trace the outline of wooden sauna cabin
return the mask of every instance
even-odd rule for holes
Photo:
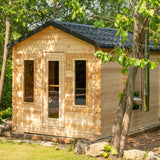
[[[82,138],[86,138],[93,141],[99,139],[111,136],[111,130],[116,109],[119,100],[118,95],[122,90],[126,77],[122,75],[120,71],[121,67],[118,63],[103,63],[93,55],[96,51],[101,49],[110,52],[115,46],[119,44],[119,37],[115,37],[116,29],[104,28],[95,29],[94,26],[62,22],[50,21],[9,44],[7,48],[12,48],[13,54],[13,130],[16,132],[47,135],[62,137]],[[160,67],[159,64],[157,68],[150,72],[150,112],[144,112],[139,105],[133,112],[130,133],[136,132],[160,125]],[[150,58],[156,61],[160,56],[160,48],[155,49],[150,46]],[[141,91],[141,71],[138,72],[135,91],[138,95]],[[132,33],[128,33],[130,41],[125,44],[126,49],[132,45]]]

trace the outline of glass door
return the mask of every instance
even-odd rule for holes
[[[48,61],[48,117],[51,118],[59,118],[59,61]]]

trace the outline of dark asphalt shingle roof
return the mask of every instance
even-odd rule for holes
[[[98,29],[91,25],[78,24],[62,22],[57,22],[60,24],[61,24],[67,28],[70,29],[75,32],[78,33],[83,36],[86,37],[91,40],[95,42],[96,45],[97,43],[97,47],[104,48],[114,48],[115,46],[120,44],[120,37],[116,37],[117,30],[112,28],[98,28]],[[132,41],[132,34],[129,33],[129,35],[130,43],[126,43],[125,46],[126,47],[131,47]]]
[[[38,32],[49,26],[52,26],[57,28],[76,37],[89,43],[99,48],[113,48],[117,45],[120,45],[120,39],[119,35],[118,37],[115,36],[117,31],[116,29],[110,28],[98,28],[98,29],[91,25],[80,24],[64,22],[56,21],[49,21],[43,25],[33,30],[27,34],[24,35],[18,39],[8,44],[8,48],[10,48],[13,46],[26,39]],[[128,37],[130,41],[125,43],[124,46],[124,47],[128,48],[132,46],[132,41],[133,33],[129,32],[129,33]],[[153,49],[153,44],[151,44],[150,47],[151,50],[160,50],[160,47]]]

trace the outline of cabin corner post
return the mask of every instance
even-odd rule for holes
[[[99,136],[97,137],[101,136],[102,132],[101,134],[101,123],[102,125],[101,120],[101,73],[102,67],[101,60],[97,58],[94,55],[93,60],[94,75],[93,78],[94,84],[93,84],[94,86],[93,91],[94,89],[94,94],[93,96],[94,102],[93,106],[94,104],[94,116],[95,114],[94,118],[95,117],[94,121],[95,125],[95,129],[94,127],[95,131],[94,132],[95,136]]]
[[[16,130],[16,117],[15,106],[14,101],[15,103],[14,98],[14,77],[15,79],[14,72],[14,66],[15,62],[14,64],[15,59],[15,55],[16,49],[17,48],[13,47],[12,54],[12,130]]]

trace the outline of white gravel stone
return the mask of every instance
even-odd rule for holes
[[[160,155],[158,154],[153,153],[155,152],[150,151],[149,153],[148,151],[148,155],[146,159],[147,160],[160,160]]]
[[[125,149],[123,158],[134,160],[136,159],[137,160],[142,160],[145,156],[145,154],[148,154],[144,151],[142,151],[137,149],[133,149],[131,150],[126,150]]]
[[[94,157],[101,156],[102,156],[104,152],[104,145],[107,145],[105,144],[109,145],[109,143],[107,142],[97,142],[99,143],[94,143],[89,145],[89,146],[85,148],[86,155],[93,156],[93,157],[96,156]]]

